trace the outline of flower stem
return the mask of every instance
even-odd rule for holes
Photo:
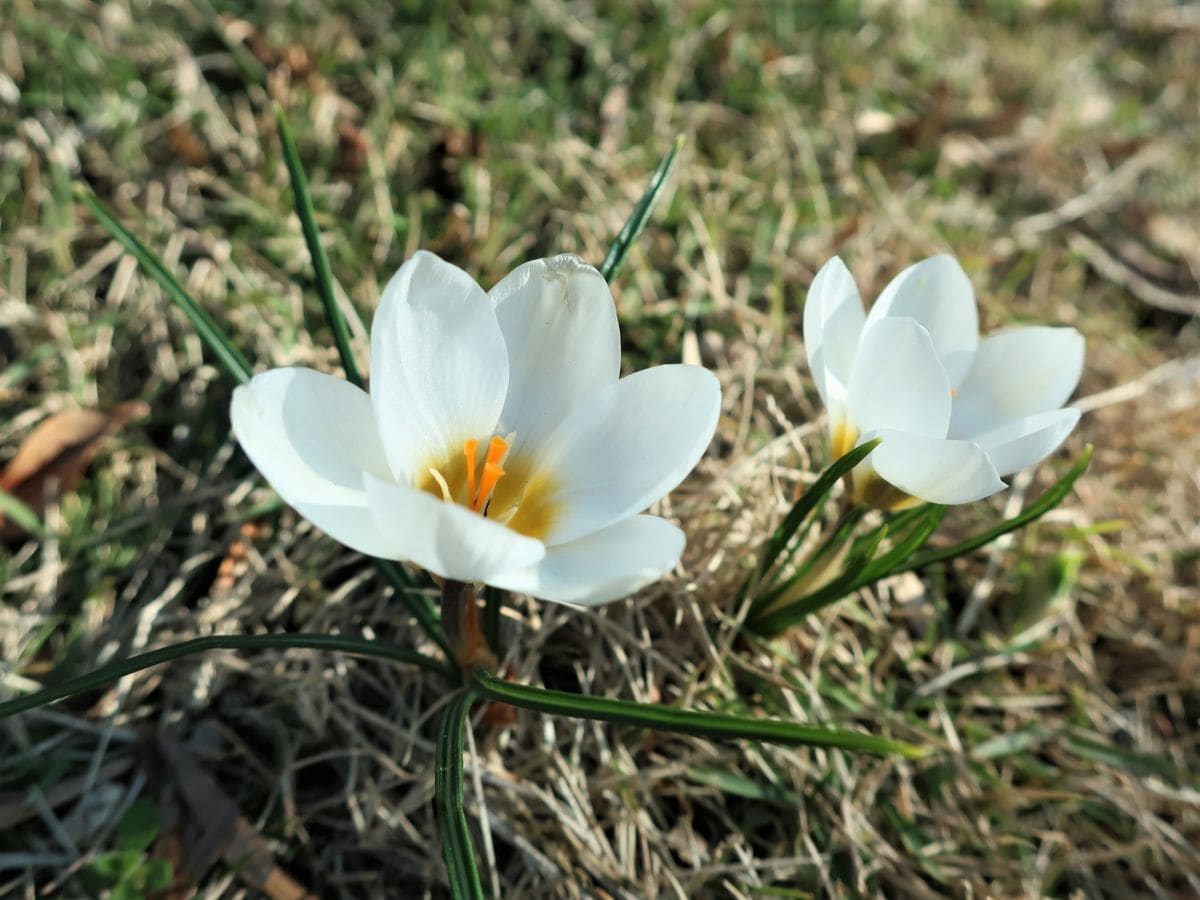
[[[441,622],[455,662],[465,674],[481,669],[495,669],[497,663],[481,626],[477,599],[473,585],[448,579],[443,586],[441,609]]]

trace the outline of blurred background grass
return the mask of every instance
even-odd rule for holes
[[[368,564],[326,541],[272,496],[228,438],[227,385],[183,320],[71,196],[81,179],[171,266],[257,365],[300,364],[336,371],[275,135],[270,99],[283,103],[297,133],[337,280],[366,324],[383,281],[418,246],[437,251],[490,284],[523,259],[568,251],[598,263],[676,134],[687,136],[670,195],[615,283],[628,369],[682,358],[712,366],[725,384],[725,415],[709,458],[662,510],[681,519],[691,538],[682,572],[635,598],[591,614],[517,601],[505,619],[510,674],[550,686],[861,727],[934,747],[923,763],[741,746],[488,711],[476,729],[468,804],[480,816],[486,882],[506,896],[1186,896],[1200,893],[1198,757],[1200,312],[1200,8],[1194,3],[1025,0],[722,4],[709,2],[248,3],[0,0],[0,454],[7,459],[38,420],[68,407],[148,400],[152,415],[126,429],[78,489],[46,512],[51,536],[0,549],[0,645],[7,689],[66,676],[162,642],[222,631],[335,630],[420,642]],[[293,651],[189,660],[11,722],[0,734],[0,893],[24,896],[101,892],[106,861],[118,851],[170,860],[180,896],[241,896],[255,885],[218,813],[233,807],[288,876],[318,896],[444,896],[432,811],[432,726],[445,690],[418,671]],[[1073,324],[1089,339],[1083,422],[1066,453],[1096,443],[1094,466],[1062,509],[994,551],[839,604],[769,647],[739,644],[731,597],[757,542],[823,460],[817,404],[798,335],[802,300],[815,269],[834,252],[846,258],[868,298],[909,262],[945,249],[958,254],[978,290],[985,330],[1016,322]],[[942,533],[964,533],[1048,484],[1065,466],[1059,456],[991,503],[954,511]],[[149,856],[122,843],[132,808],[152,823]],[[200,770],[215,780],[206,813],[185,799]]]

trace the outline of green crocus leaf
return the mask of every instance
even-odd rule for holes
[[[51,703],[84,691],[96,689],[127,675],[192,654],[214,649],[248,650],[275,648],[318,649],[386,659],[420,667],[448,678],[457,678],[457,673],[446,664],[414,651],[401,648],[381,641],[346,636],[302,633],[296,634],[217,635],[188,640],[111,663],[87,674],[70,679],[27,695],[0,702],[0,719]]]
[[[440,840],[443,855],[447,868],[452,896],[457,899],[483,900],[484,896],[471,836],[463,805],[463,769],[464,737],[470,706],[474,698],[473,691],[463,690],[452,699],[443,714],[436,746],[435,777],[435,799]]]
[[[681,135],[676,140],[657,168],[645,192],[611,246],[599,269],[600,273],[610,283],[621,267],[632,245],[643,229],[659,200],[685,138]]]
[[[925,750],[912,744],[856,732],[804,725],[781,720],[732,716],[713,712],[683,710],[659,704],[644,704],[631,701],[582,695],[508,682],[487,671],[480,670],[472,673],[473,683],[480,694],[487,699],[545,713],[662,730],[720,740],[744,739],[789,746],[830,747],[849,751],[919,758],[927,754]]]
[[[321,241],[308,182],[293,135],[282,108],[276,103],[275,112],[278,133],[292,188],[295,210],[300,221],[316,279],[318,292],[328,324],[332,332],[342,366],[348,380],[360,388],[366,383],[354,357],[346,318],[337,303],[329,260]]]

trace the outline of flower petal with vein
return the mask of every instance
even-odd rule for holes
[[[882,436],[882,443],[853,473],[855,499],[896,509],[919,500],[945,504],[972,502],[1006,488],[1001,478],[1042,460],[1060,445],[1078,422],[1080,411],[1062,407],[1078,383],[1083,367],[1084,339],[1076,329],[1064,327],[1019,327],[979,339],[975,292],[955,258],[941,254],[908,267],[889,283],[868,313],[843,260],[834,257],[817,272],[804,307],[804,338],[816,386],[828,410],[833,457],[837,458],[867,440]]]
[[[444,578],[489,584],[572,605],[594,605],[619,598],[660,577],[677,563],[685,543],[682,531],[664,519],[640,513],[681,482],[699,460],[713,436],[720,404],[719,384],[711,372],[695,366],[663,365],[620,378],[620,338],[612,295],[599,271],[568,254],[521,265],[486,294],[467,273],[428,252],[419,252],[402,266],[385,289],[371,327],[372,370],[369,394],[341,379],[300,367],[263,372],[235,391],[230,409],[234,432],[243,449],[283,499],[335,539],[366,554],[412,562]]]

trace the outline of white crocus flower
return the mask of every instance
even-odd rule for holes
[[[973,502],[1005,488],[1002,478],[1043,459],[1065,439],[1079,419],[1079,410],[1061,407],[1077,386],[1083,366],[1084,340],[1074,328],[1020,327],[979,339],[975,292],[955,258],[941,254],[911,266],[891,281],[867,314],[850,272],[839,258],[830,259],[816,275],[804,309],[804,340],[818,391],[828,410],[833,458],[876,436],[883,441],[853,474],[855,499],[894,509],[919,500],[945,504]]]
[[[721,398],[717,378],[700,367],[667,364],[619,379],[620,341],[612,294],[599,272],[571,255],[534,261],[517,268],[486,294],[465,271],[422,251],[403,265],[383,292],[371,329],[372,366],[370,394],[341,379],[302,368],[280,368],[259,375],[234,392],[231,415],[235,435],[252,461],[285,500],[335,539],[367,555],[409,561],[447,579],[491,584],[556,602],[590,606],[619,598],[659,577],[675,565],[685,544],[682,531],[662,518],[638,514],[678,484],[698,462],[714,432]]]

